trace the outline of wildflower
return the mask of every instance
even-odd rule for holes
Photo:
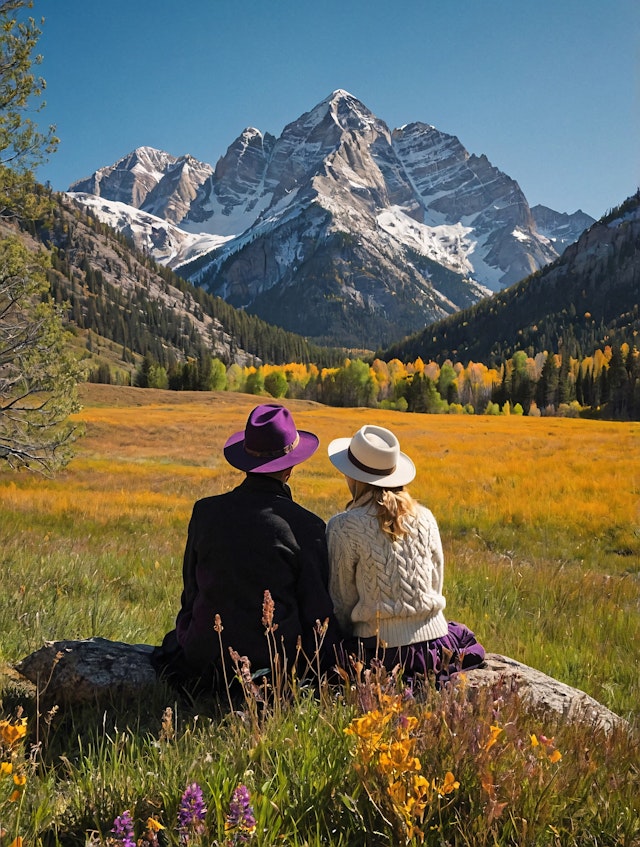
[[[22,718],[12,724],[9,720],[0,720],[0,740],[7,748],[11,749],[25,737],[27,729],[27,718]]]
[[[411,755],[413,744],[412,740],[406,740],[390,743],[387,748],[380,753],[378,762],[380,770],[385,773],[418,771],[422,768],[419,759]]]
[[[279,625],[273,623],[273,619],[275,608],[275,604],[272,598],[272,596],[269,590],[265,590],[263,597],[263,612],[262,623],[267,632],[275,632]]]
[[[202,790],[198,784],[194,782],[186,788],[182,796],[178,813],[178,830],[181,844],[188,844],[191,835],[198,835],[204,832],[204,822],[207,810],[204,804]]]
[[[114,837],[115,842],[123,847],[136,847],[132,816],[129,810],[125,810],[121,815],[115,818],[111,832]]]
[[[559,750],[554,748],[554,738],[549,738],[541,734],[539,738],[534,734],[529,735],[532,748],[540,747],[541,749],[535,753],[542,759],[547,758],[549,762],[556,763],[562,759],[562,755]]]
[[[152,817],[148,817],[146,824],[146,829],[142,837],[138,843],[141,847],[145,845],[149,845],[149,847],[161,847],[168,844],[165,827],[158,821]]]
[[[9,762],[3,762],[1,763],[0,764],[0,774],[11,774],[13,770],[13,765]]]
[[[255,832],[256,826],[256,822],[250,800],[249,792],[246,786],[241,784],[235,790],[233,794],[225,826],[225,830],[233,835],[233,843],[244,843],[248,841],[250,836]]]
[[[502,731],[501,727],[497,725],[490,725],[490,737],[486,743],[485,742],[484,749],[487,751],[496,743],[498,738]]]
[[[436,789],[440,796],[444,796],[452,792],[460,787],[460,783],[455,778],[452,772],[448,771],[445,775],[444,780],[442,785]]]
[[[264,702],[264,698],[253,680],[250,661],[247,656],[242,656],[236,651],[229,646],[229,653],[234,664],[237,676],[243,687],[246,694],[251,694],[257,702]]]
[[[175,735],[173,720],[173,709],[169,706],[164,709],[161,720],[160,742],[168,743],[172,741]]]

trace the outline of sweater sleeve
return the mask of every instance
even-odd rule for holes
[[[429,546],[432,558],[433,565],[432,578],[433,582],[431,587],[438,595],[443,595],[444,575],[444,556],[441,538],[437,522],[433,514],[427,509],[429,517]]]
[[[329,520],[327,527],[327,540],[329,556],[330,575],[329,580],[329,591],[334,604],[335,613],[339,623],[345,635],[351,635],[353,626],[352,621],[352,612],[359,599],[358,591],[356,585],[356,570],[357,558],[345,523],[346,513],[340,513]]]

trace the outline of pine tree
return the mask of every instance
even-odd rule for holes
[[[28,251],[17,238],[5,238],[0,243],[0,464],[51,472],[65,464],[70,456],[70,446],[77,432],[67,419],[77,408],[76,382],[78,377],[77,366],[65,349],[66,338],[59,311],[50,295],[44,258]],[[57,143],[52,126],[45,134],[40,133],[30,116],[45,105],[32,103],[43,94],[44,81],[35,77],[31,68],[41,60],[32,56],[40,31],[32,18],[25,19],[24,11],[33,5],[25,0],[0,0],[0,215],[17,219],[24,225],[52,208],[50,193],[35,184],[33,169],[53,151]]]
[[[44,102],[33,103],[40,98],[45,87],[45,81],[33,75],[33,66],[39,64],[41,57],[32,55],[41,32],[33,18],[25,18],[24,11],[34,5],[26,0],[1,0],[0,5],[0,215],[12,214],[26,220],[38,217],[49,203],[45,192],[35,190],[33,169],[47,158],[56,148],[58,141],[54,134],[56,128],[51,126],[46,133],[41,133],[30,116],[44,107]]]

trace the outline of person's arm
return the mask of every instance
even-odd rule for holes
[[[439,594],[443,596],[444,574],[444,557],[442,543],[437,521],[431,512],[429,512],[429,545],[432,561],[432,589]]]
[[[314,629],[318,620],[322,626],[328,619],[328,626],[324,641],[324,652],[332,652],[332,645],[338,641],[341,635],[328,588],[329,566],[324,522],[318,519],[317,525],[308,533],[300,549],[301,563],[301,570],[298,582],[298,593],[299,615],[302,628],[303,643],[307,652],[315,648]]]
[[[194,602],[198,592],[196,576],[197,555],[195,548],[195,532],[197,503],[195,503],[189,525],[187,539],[183,559],[183,588],[181,596],[181,606],[176,618],[176,634],[179,645],[184,646],[185,638],[192,618]]]
[[[327,539],[329,558],[329,592],[333,601],[337,619],[345,634],[352,634],[352,619],[351,614],[359,599],[356,583],[356,561],[349,534],[345,529],[341,516],[337,515],[328,522],[327,529]]]

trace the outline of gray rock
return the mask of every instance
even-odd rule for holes
[[[41,648],[20,661],[15,667],[20,674],[38,687],[41,700],[46,703],[73,704],[98,701],[104,695],[115,694],[137,696],[156,685],[157,679],[150,660],[153,647],[143,644],[130,644],[98,638],[84,640],[48,642]],[[483,667],[464,672],[455,683],[464,685],[471,699],[483,689],[491,686],[516,691],[525,704],[537,711],[571,721],[584,721],[608,730],[625,724],[624,720],[584,692],[561,682],[535,669],[502,655],[489,653]]]
[[[555,715],[569,722],[583,721],[608,731],[627,724],[624,719],[581,690],[571,687],[540,671],[505,656],[488,653],[483,667],[464,672],[464,683],[469,691],[469,696],[473,697],[475,692],[489,686],[501,685],[518,693],[524,703],[535,711],[550,715]]]
[[[62,705],[90,702],[100,699],[105,694],[139,695],[143,691],[155,686],[157,681],[155,672],[150,662],[153,647],[145,644],[130,644],[97,637],[83,640],[66,640],[46,643],[42,647],[16,664],[15,669],[38,688],[41,700],[46,703]]]

